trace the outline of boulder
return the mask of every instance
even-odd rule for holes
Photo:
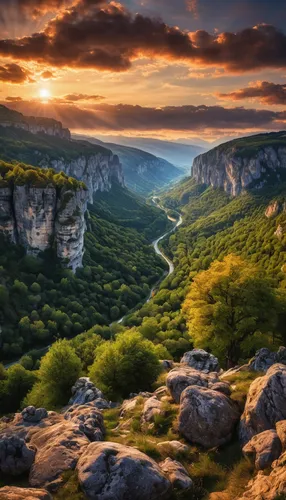
[[[72,406],[65,412],[64,417],[65,419],[74,423],[78,426],[79,430],[87,436],[90,441],[103,441],[105,433],[104,422],[103,417],[101,411],[94,407],[90,405],[80,405],[78,406]]]
[[[210,388],[216,384],[221,384],[218,386],[221,393],[222,387],[226,392],[229,385],[227,382],[222,382],[219,380],[218,373],[214,372],[207,374],[200,371],[194,369],[190,367],[181,365],[181,366],[175,368],[168,373],[166,381],[166,384],[171,395],[176,403],[179,403],[182,392],[189,386],[200,386]]]
[[[275,430],[268,430],[254,436],[243,448],[243,453],[248,457],[254,459],[256,470],[262,470],[270,467],[274,460],[278,459],[282,451],[281,442]]]
[[[168,372],[169,371],[174,367],[174,362],[171,360],[161,360],[161,365],[163,370]]]
[[[286,419],[286,365],[280,364],[275,364],[269,368],[265,375],[254,380],[250,386],[245,406],[244,412],[241,418],[239,433],[242,443],[247,443],[253,436],[266,430],[273,429],[278,421]]]
[[[181,442],[176,440],[160,442],[158,442],[157,447],[161,453],[163,452],[175,454],[175,455],[184,454],[188,452],[189,448],[188,446]]]
[[[141,423],[142,427],[148,427],[148,423],[149,424],[155,421],[155,416],[160,415],[164,416],[165,412],[163,408],[163,402],[160,401],[156,396],[152,396],[152,397],[147,399],[144,404],[143,410],[141,418]]]
[[[193,349],[192,351],[186,352],[180,362],[182,364],[186,365],[195,369],[199,371],[203,371],[205,373],[215,372],[219,372],[220,370],[218,359],[213,355],[209,353],[202,349]]]
[[[274,364],[279,363],[286,364],[286,348],[281,346],[276,354],[276,352],[272,352],[267,348],[262,348],[257,351],[254,357],[250,361],[248,365],[249,370],[261,372],[265,372]]]
[[[124,400],[121,406],[120,413],[120,417],[122,418],[128,414],[129,413],[134,411],[138,403],[138,397],[136,396],[130,399]]]
[[[42,489],[23,488],[12,486],[6,486],[0,489],[0,500],[52,500],[51,495],[46,491]]]
[[[155,461],[150,458],[146,455],[134,448],[116,443],[106,442],[102,443],[91,443],[86,449],[79,460],[77,467],[79,481],[82,489],[89,500],[125,500],[129,499],[136,500],[161,500],[169,498],[171,491],[171,485]]]
[[[33,432],[30,437],[31,444],[36,447],[37,451],[34,463],[30,471],[29,482],[32,487],[45,487],[50,491],[54,491],[62,484],[63,480],[62,476],[63,472],[72,470],[74,469],[81,454],[90,442],[83,432],[80,431],[78,426],[72,422],[63,419],[61,422],[53,426]]]
[[[276,423],[276,431],[281,443],[283,452],[284,451],[286,451],[286,420],[282,420]]]
[[[231,438],[236,424],[239,419],[239,414],[236,405],[229,397],[222,393],[203,387],[191,386],[184,390],[181,396],[179,418],[178,416],[179,431],[183,436],[191,442],[199,444],[206,448],[213,448],[227,443]]]
[[[46,409],[42,408],[38,408],[38,409],[33,406],[27,406],[21,413],[24,422],[37,423],[44,419],[48,417],[48,413]]]
[[[25,409],[20,413],[16,413],[13,419],[5,423],[1,426],[0,437],[4,435],[4,434],[8,435],[17,436],[22,439],[29,440],[29,434],[45,428],[50,427],[62,421],[63,417],[59,414],[55,412],[47,412],[47,417],[44,416],[46,411],[45,409],[40,409],[40,412],[35,411],[34,415]]]
[[[184,466],[179,462],[168,457],[162,462],[158,464],[171,483],[173,488],[181,490],[187,490],[193,487],[193,482]]]
[[[26,444],[25,440],[17,436],[7,435],[3,435],[0,440],[0,471],[4,474],[15,476],[20,475],[30,470],[35,458],[36,451],[34,447]]]
[[[71,391],[72,392],[72,396],[69,401],[69,405],[83,405],[92,402],[94,406],[100,409],[104,409],[110,407],[109,403],[104,399],[101,391],[92,383],[88,377],[80,377],[76,382]]]
[[[286,494],[286,451],[279,459],[272,464],[273,469],[270,475],[266,475],[261,471],[249,482],[244,493],[238,500],[281,500],[285,498]]]

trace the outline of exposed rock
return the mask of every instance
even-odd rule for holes
[[[109,408],[110,404],[104,399],[103,394],[90,380],[88,377],[81,377],[76,381],[75,385],[71,388],[72,396],[69,401],[69,405],[83,405],[87,403],[92,403],[96,408],[102,409]]]
[[[241,418],[240,427],[240,438],[243,443],[247,442],[255,435],[269,429],[274,429],[277,422],[286,419],[286,406],[285,402],[286,396],[286,365],[280,364],[275,364],[269,368],[265,375],[254,380],[250,386],[245,406],[244,412]]]
[[[221,392],[226,395],[229,396],[231,395],[231,389],[229,384],[222,381],[219,381],[211,386],[211,389],[215,391]]]
[[[270,203],[268,207],[266,208],[265,215],[268,219],[269,218],[277,216],[281,209],[281,204],[278,200],[274,200],[274,201]]]
[[[186,352],[180,362],[181,364],[185,364],[199,371],[203,371],[205,373],[215,372],[219,372],[220,369],[218,359],[213,355],[209,353],[202,349],[193,349],[192,351]]]
[[[42,419],[34,421],[33,417],[31,421],[31,416],[28,412],[26,407],[21,413],[16,413],[13,419],[4,424],[1,429],[0,434],[1,438],[5,434],[11,436],[17,436],[28,441],[29,441],[30,437],[34,432],[38,432],[39,430],[54,426],[63,420],[63,416],[55,412],[46,412],[48,413],[47,417],[44,417],[45,409],[40,409],[39,408],[40,412],[36,413],[38,419],[40,414]]]
[[[254,357],[248,364],[248,369],[251,370],[261,372],[266,372],[273,364],[277,363],[281,363],[286,364],[286,348],[281,346],[276,354],[276,352],[272,352],[267,348],[262,348],[257,351]]]
[[[180,402],[180,398],[183,390],[190,386],[196,386],[194,385],[211,388],[215,385],[219,383],[218,387],[219,391],[227,391],[228,383],[224,382],[220,382],[217,372],[207,374],[201,371],[198,371],[190,367],[181,365],[181,366],[175,368],[169,372],[166,380],[166,384],[175,402],[178,403]]]
[[[36,447],[37,451],[34,463],[30,472],[29,482],[32,487],[44,487],[51,491],[56,490],[62,483],[62,473],[66,471],[74,469],[81,454],[89,443],[88,438],[79,429],[77,425],[64,419],[63,421],[53,426],[34,432],[31,436],[30,441],[32,445]]]
[[[125,500],[129,499],[136,500],[157,500],[170,498],[171,486],[169,481],[163,474],[157,463],[146,455],[134,448],[115,443],[107,442],[103,443],[93,443],[89,445],[79,460],[77,467],[79,482],[84,492],[89,500],[93,500],[97,499],[104,500]]]
[[[286,451],[286,420],[282,420],[276,423],[276,431],[281,443],[283,452],[284,451]]]
[[[188,446],[176,440],[171,440],[173,441],[166,441],[158,443],[157,446],[160,451],[165,451],[170,453],[171,452],[175,454],[184,454],[188,452],[189,448]]]
[[[52,500],[51,495],[46,491],[42,489],[22,488],[17,487],[13,486],[6,486],[0,489],[0,500]]]
[[[279,459],[272,464],[273,471],[269,475],[265,475],[262,471],[257,473],[256,477],[249,482],[243,495],[238,500],[277,500],[281,498],[281,500],[285,497],[286,493],[286,453],[284,453]]]
[[[164,416],[165,413],[163,407],[163,402],[160,401],[156,396],[152,396],[152,397],[147,399],[144,404],[143,410],[141,418],[141,424],[143,428],[148,426],[150,423],[155,421],[155,417],[158,415]]]
[[[261,470],[270,467],[274,460],[278,459],[282,451],[281,442],[275,430],[270,429],[254,436],[243,448],[243,453],[247,456],[254,459],[256,469]]]
[[[71,406],[64,414],[64,418],[78,425],[79,430],[87,436],[90,441],[103,441],[105,432],[104,423],[102,414],[99,410],[94,407],[90,405]]]
[[[167,372],[171,370],[174,366],[174,362],[171,360],[161,360],[161,365],[164,371],[168,371]]]
[[[169,392],[167,386],[162,386],[158,388],[157,388],[154,393],[157,397],[161,399],[161,398],[165,396],[169,396]]]
[[[249,371],[249,367],[248,364],[243,364],[245,365],[237,366],[236,366],[227,370],[222,373],[220,373],[220,379],[223,380],[238,373],[242,372]]]
[[[3,435],[0,440],[0,471],[4,474],[15,476],[20,475],[25,472],[29,471],[33,463],[35,456],[36,452],[34,447],[25,443],[25,441],[17,436],[7,435]]]
[[[46,409],[42,408],[37,409],[33,406],[27,406],[21,413],[22,417],[25,422],[37,423],[44,419],[48,417],[48,413]]]
[[[284,226],[281,224],[279,224],[275,232],[274,233],[275,236],[280,240],[282,239],[285,233],[285,226]]]
[[[171,483],[173,488],[181,490],[187,490],[193,487],[193,482],[184,466],[180,462],[170,459],[172,458],[167,458],[162,462],[158,464],[162,470],[167,476]]]
[[[239,418],[239,414],[236,406],[233,401],[224,394],[204,387],[191,386],[184,390],[181,396],[180,409],[178,420],[180,433],[191,442],[199,444],[206,448],[210,448],[222,445],[231,439],[235,426]]]

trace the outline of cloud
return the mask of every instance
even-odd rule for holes
[[[30,82],[32,81],[31,77],[31,73],[17,64],[13,63],[9,63],[2,66],[0,66],[0,81],[7,83],[20,84],[26,82]]]
[[[72,93],[73,94],[68,94],[63,97],[62,99],[68,102],[87,101],[94,101],[103,100],[104,98],[103,96],[99,95],[80,94]]]
[[[6,101],[11,102],[20,102],[24,100],[19,96],[7,96],[6,99]]]
[[[43,71],[40,76],[42,79],[47,80],[54,78],[55,78],[54,74],[51,71],[47,70],[45,71]]]
[[[59,67],[90,68],[114,71],[127,71],[131,66],[133,61],[144,56],[186,61],[192,64],[223,67],[233,72],[246,71],[268,67],[277,68],[286,67],[286,35],[272,26],[262,25],[232,33],[211,34],[203,30],[190,33],[168,25],[161,20],[138,14],[132,15],[122,4],[113,2],[108,3],[103,0],[79,0],[76,4],[62,12],[48,23],[43,31],[17,39],[0,39],[0,56],[11,57],[15,59],[48,64]]]
[[[61,8],[68,5],[72,1],[66,0],[0,0],[0,5],[3,13],[5,11],[13,10],[28,18],[28,17],[37,18],[49,12],[57,12]],[[4,21],[4,16],[0,15],[0,20]]]
[[[286,105],[286,84],[277,84],[265,81],[258,81],[250,84],[247,88],[243,88],[229,93],[221,93],[215,94],[220,98],[224,99],[226,98],[235,101],[245,99],[252,99],[260,101],[261,103],[273,105]]]
[[[225,108],[221,106],[170,106],[159,108],[120,104],[115,105],[105,104],[94,104],[84,108],[73,105],[51,103],[40,106],[39,102],[17,102],[10,106],[25,114],[29,114],[53,117],[63,122],[64,126],[74,129],[89,130],[101,132],[113,131],[119,132],[126,131],[139,132],[166,131],[195,132],[203,133],[207,130],[216,130],[220,133],[224,130],[268,129],[283,128],[284,124],[278,123],[285,121],[285,114],[267,110],[246,109],[242,107],[230,108]]]

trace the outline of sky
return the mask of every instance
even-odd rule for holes
[[[220,138],[259,132],[286,129],[286,0],[124,0],[120,1],[90,0],[0,0],[0,102],[27,115],[55,117],[72,130],[89,134],[135,135],[160,138],[193,140],[197,138],[214,141]]]

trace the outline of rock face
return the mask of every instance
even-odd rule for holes
[[[244,412],[241,418],[240,427],[240,438],[243,443],[247,443],[253,436],[266,430],[273,429],[278,421],[286,419],[286,406],[285,402],[286,396],[286,365],[278,364],[271,366],[265,375],[254,380],[250,386],[245,406]]]
[[[248,364],[248,369],[251,370],[261,372],[266,372],[273,364],[278,363],[282,363],[286,365],[286,348],[281,346],[276,354],[276,352],[272,352],[267,348],[262,348],[256,352],[254,357]]]
[[[25,441],[17,436],[7,435],[3,435],[0,440],[0,471],[4,474],[15,476],[23,474],[25,472],[29,471],[33,463],[35,456],[35,448],[32,446],[26,444]]]
[[[284,500],[286,493],[286,453],[283,453],[278,460],[273,463],[272,467],[273,469],[270,475],[266,475],[262,472],[259,472],[256,477],[249,482],[243,495],[238,500]]]
[[[40,489],[25,488],[21,488],[13,486],[6,486],[0,489],[0,500],[52,500],[51,495],[47,491]]]
[[[225,395],[219,392],[202,387],[195,386],[191,386],[184,390],[181,396],[179,418],[178,416],[179,431],[183,436],[191,442],[199,444],[206,448],[216,447],[227,443],[231,438],[236,424],[239,419],[239,413],[233,401]]]
[[[183,465],[179,462],[171,459],[172,458],[166,458],[165,461],[160,463],[159,465],[162,470],[167,476],[172,484],[173,488],[181,490],[187,490],[193,487],[193,483],[187,471]]]
[[[102,413],[91,405],[81,405],[77,406],[73,406],[66,411],[64,417],[65,419],[74,423],[78,425],[79,430],[87,436],[90,441],[102,441],[104,438],[105,431],[103,418]]]
[[[232,141],[221,145],[201,155],[197,156],[194,160],[192,174],[197,183],[210,185],[216,188],[222,188],[227,193],[233,196],[237,196],[244,190],[250,187],[255,183],[256,187],[260,187],[264,185],[268,177],[276,176],[278,182],[280,178],[280,170],[286,169],[286,154],[285,133],[281,132],[271,134],[259,135],[255,136],[256,142],[255,147],[250,144],[254,138],[245,138]],[[274,141],[281,141],[281,147],[271,146],[271,137]],[[266,136],[268,145],[264,145],[264,137]]]
[[[102,443],[93,443],[89,445],[79,460],[77,468],[79,482],[84,492],[89,500],[94,500],[98,499],[103,500],[124,500],[128,499],[137,500],[159,500],[169,498],[171,487],[169,480],[163,474],[156,462],[141,452],[133,448],[115,443],[107,442]]]
[[[164,414],[163,403],[155,396],[153,396],[145,401],[143,409],[143,411],[141,419],[141,424],[143,428],[148,426],[151,423],[155,421],[156,416],[160,416],[158,415],[164,416]]]
[[[274,200],[267,208],[265,212],[265,216],[268,218],[274,217],[278,215],[281,210],[285,210],[286,207],[284,202],[282,205],[278,200]]]
[[[274,460],[278,459],[282,451],[281,442],[275,430],[268,430],[254,436],[243,448],[243,453],[250,458],[254,458],[256,470],[262,470],[270,467]]]
[[[72,392],[72,396],[69,401],[69,405],[84,405],[88,403],[92,403],[96,407],[100,409],[104,409],[110,407],[109,403],[105,400],[101,391],[97,388],[93,384],[88,377],[80,377],[76,382],[71,391]]]
[[[183,357],[180,362],[181,363],[189,366],[199,371],[206,373],[215,372],[219,372],[220,369],[218,360],[216,357],[202,349],[195,349],[185,353]]]
[[[217,372],[206,374],[200,371],[194,369],[187,366],[182,365],[173,369],[169,372],[166,380],[166,384],[171,395],[176,403],[179,403],[182,392],[189,386],[199,386],[203,387],[212,388],[216,385],[215,389],[221,392],[229,391],[229,384],[225,382],[220,382]]]
[[[276,431],[281,443],[283,452],[284,451],[286,451],[286,420],[282,420],[276,423]]]
[[[37,187],[28,184],[6,187],[0,187],[0,229],[12,242],[24,246],[28,253],[35,255],[55,245],[58,257],[74,270],[82,265],[83,249],[83,239],[85,228],[84,214],[86,210],[87,193],[84,189],[68,190],[64,189],[58,190],[52,185],[45,187]]]
[[[35,423],[37,423],[44,419],[48,417],[48,413],[46,409],[42,408],[37,409],[33,406],[28,406],[30,407],[27,407],[21,412],[22,416],[24,422]]]

